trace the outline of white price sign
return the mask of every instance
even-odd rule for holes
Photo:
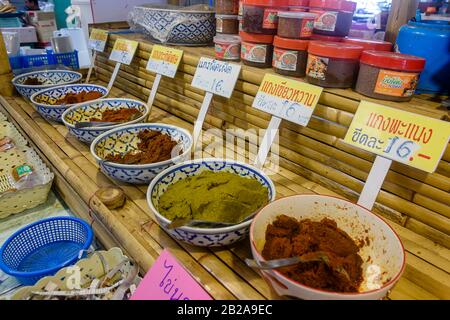
[[[91,34],[89,40],[89,45],[90,49],[100,52],[102,52],[105,50],[106,44],[108,37],[108,31],[104,30],[96,29],[92,29]]]
[[[214,94],[229,98],[230,98],[235,86],[241,69],[240,65],[230,63],[202,57],[199,62],[192,82],[192,86]]]
[[[165,47],[158,45],[154,45],[152,51],[151,55],[146,68],[149,71],[169,77],[174,79],[183,54],[183,51],[177,49]]]
[[[128,65],[131,64],[132,61],[138,46],[138,42],[129,40],[122,39],[118,39],[115,43],[109,59],[116,62]]]

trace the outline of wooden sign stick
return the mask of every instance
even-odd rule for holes
[[[108,93],[111,90],[114,84],[116,78],[120,69],[121,65],[121,64],[119,61],[117,64],[116,62],[115,68],[112,75],[109,83],[107,87]]]
[[[92,63],[88,71],[88,72],[85,83],[89,83],[93,68],[95,67],[95,62],[97,55],[97,51],[94,50],[92,57]]]
[[[383,157],[377,156],[372,167],[363,189],[358,200],[358,204],[367,209],[370,210],[372,209],[375,203],[377,197],[391,165],[393,161]]]
[[[151,111],[151,109],[153,105],[157,92],[162,76],[162,75],[157,73],[154,80],[150,94],[148,100],[147,104],[149,108],[149,114]]]
[[[193,142],[193,150],[195,151],[196,149],[197,143],[200,136],[205,118],[212,100],[213,96],[214,95],[210,92],[208,92],[207,91],[202,104],[196,121],[194,126],[193,137],[194,141]]]
[[[272,115],[271,119],[260,146],[257,157],[254,164],[258,169],[262,169],[266,160],[274,140],[278,132],[279,127],[281,123],[282,119]]]

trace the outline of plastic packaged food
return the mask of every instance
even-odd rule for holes
[[[361,57],[361,65],[355,90],[362,94],[373,98],[399,102],[410,101],[418,83],[420,74],[425,66],[425,59],[419,57],[397,53],[382,51],[364,51]]]
[[[364,48],[360,46],[335,42],[310,41],[308,49],[308,58],[306,72],[307,81],[313,84],[325,87],[345,88],[352,87],[358,73],[359,63],[359,58]]]
[[[216,15],[216,31],[217,33],[230,34],[238,34],[239,30],[239,25],[238,16],[236,15]]]
[[[278,11],[287,11],[288,9],[289,0],[243,0],[243,31],[249,33],[268,34],[275,35],[278,27]]]
[[[330,42],[342,42],[344,38],[345,37],[341,37],[331,36],[321,35],[313,33],[310,39],[313,40],[323,41]]]
[[[216,14],[223,15],[237,15],[239,11],[239,1],[237,0],[217,0],[215,1],[216,5]]]
[[[315,13],[318,15],[314,24],[314,33],[326,35],[339,36],[347,36],[352,25],[353,14],[356,8],[356,3],[351,1],[339,0],[310,0],[310,12]]]
[[[244,64],[257,67],[264,68],[268,68],[272,66],[273,46],[272,44],[274,37],[270,35],[254,34],[247,33],[242,31],[240,34],[242,42],[241,45],[241,58]]]
[[[302,40],[283,38],[275,35],[274,43],[273,66],[276,72],[283,75],[297,77],[303,77],[305,73],[306,66],[308,53],[307,52],[309,41],[307,40]]]
[[[351,38],[345,37],[342,42],[361,46],[366,50],[383,51],[388,51],[388,52],[392,51],[392,45],[390,42],[378,40],[371,40],[355,38]]]
[[[4,152],[9,150],[15,147],[15,145],[13,141],[10,137],[6,137],[6,136],[0,139],[0,152]]]
[[[289,9],[290,11],[301,12],[305,12],[309,11],[309,4],[310,0],[290,0],[289,3]]]
[[[217,35],[214,37],[215,49],[215,57],[220,60],[235,61],[240,61],[241,45],[241,39],[239,36],[227,35]]]
[[[317,15],[313,13],[303,12],[294,12],[290,11],[284,12],[280,11],[278,14],[279,19],[278,28],[278,36],[286,38],[299,39],[309,39],[313,33],[314,21]]]

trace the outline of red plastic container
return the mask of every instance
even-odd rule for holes
[[[301,40],[284,38],[275,35],[274,42],[273,67],[277,73],[288,76],[298,77],[302,77],[305,75],[305,71],[308,53],[307,52],[309,41],[307,40]]]
[[[342,42],[362,46],[365,50],[384,51],[388,51],[388,52],[392,51],[392,44],[389,42],[383,41],[371,40],[355,38],[351,38],[345,37]]]
[[[263,68],[267,68],[271,67],[272,63],[273,51],[273,45],[272,45],[274,38],[272,35],[256,34],[252,34],[244,32],[240,32],[241,41],[241,60],[247,65]]]
[[[305,12],[309,11],[309,4],[310,0],[290,0],[289,3],[289,11],[301,12]]]
[[[318,14],[317,18],[314,25],[314,32],[318,34],[343,37],[347,36],[352,25],[353,14],[356,8],[356,2],[341,0],[310,0],[310,12]]]
[[[243,31],[248,33],[269,34],[273,35],[276,34],[278,25],[278,11],[287,11],[289,7],[289,0],[243,0]]]

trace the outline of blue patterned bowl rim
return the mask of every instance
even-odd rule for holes
[[[192,147],[193,139],[190,133],[186,130],[176,126],[164,124],[156,123],[138,123],[136,124],[130,124],[125,126],[121,126],[103,133],[96,138],[92,143],[90,147],[91,153],[97,162],[101,162],[105,163],[109,166],[127,170],[149,169],[162,166],[169,165],[174,162],[176,162],[190,154]],[[134,165],[120,164],[106,161],[99,156],[97,154],[95,150],[100,141],[108,137],[113,134],[130,129],[148,129],[165,128],[174,130],[179,132],[189,138],[189,142],[188,147],[184,150],[182,154],[178,156],[165,161],[148,164]]]
[[[96,130],[108,131],[115,128],[122,127],[126,125],[134,123],[138,123],[144,120],[148,116],[150,109],[147,104],[141,101],[133,99],[121,98],[108,98],[106,99],[99,99],[90,101],[85,103],[77,104],[67,109],[62,115],[62,121],[67,128],[76,129],[82,131],[87,131],[85,132]],[[68,123],[65,119],[69,113],[81,108],[87,106],[104,102],[110,102],[108,101],[126,102],[130,102],[135,103],[144,107],[146,111],[142,116],[134,120],[128,122],[120,123],[116,125],[105,126],[95,127],[95,126],[87,128],[75,128],[75,125]]]
[[[90,101],[88,102],[92,102],[101,99],[105,98],[109,93],[108,89],[106,87],[98,85],[92,84],[71,84],[69,85],[62,85],[56,86],[39,91],[35,93],[31,96],[30,100],[33,104],[38,105],[42,107],[49,108],[56,108],[54,109],[63,108],[68,108],[78,104],[56,105],[50,105],[42,103],[35,101],[35,99],[38,95],[45,94],[52,91],[61,89],[65,88],[78,87],[85,87],[87,88],[92,87],[105,91],[104,95],[98,99]]]
[[[154,207],[151,196],[157,184],[168,174],[179,170],[179,168],[188,167],[194,164],[211,163],[224,163],[228,165],[239,165],[255,173],[263,179],[267,184],[272,195],[269,201],[269,203],[274,201],[276,196],[276,189],[271,179],[261,170],[251,165],[241,162],[229,159],[211,158],[203,158],[184,162],[170,167],[159,173],[151,182],[147,190],[146,197],[148,206],[160,220],[167,224],[171,223],[171,221],[159,213],[159,211]],[[201,234],[215,234],[231,232],[239,230],[249,226],[252,223],[253,219],[232,226],[220,228],[205,228],[183,227],[177,229],[189,232]],[[256,211],[259,212],[264,206]]]
[[[69,70],[40,70],[42,71],[37,71],[21,74],[15,77],[11,80],[14,85],[18,87],[37,89],[44,89],[62,85],[72,84],[82,79],[82,74],[78,72]],[[28,85],[17,83],[18,80],[24,78],[44,73],[59,73],[57,72],[64,73],[73,74],[79,76],[75,79],[67,82],[57,84],[57,85],[53,84],[39,85]]]
[[[215,14],[215,10],[214,8],[204,4],[204,8],[208,8],[208,10],[192,10],[182,9],[186,7],[181,6],[169,5],[153,5],[149,4],[151,5],[139,5],[134,7],[137,8],[143,8],[148,11],[151,10],[157,11],[161,11],[173,13],[197,14],[203,14],[201,13],[208,14]]]

